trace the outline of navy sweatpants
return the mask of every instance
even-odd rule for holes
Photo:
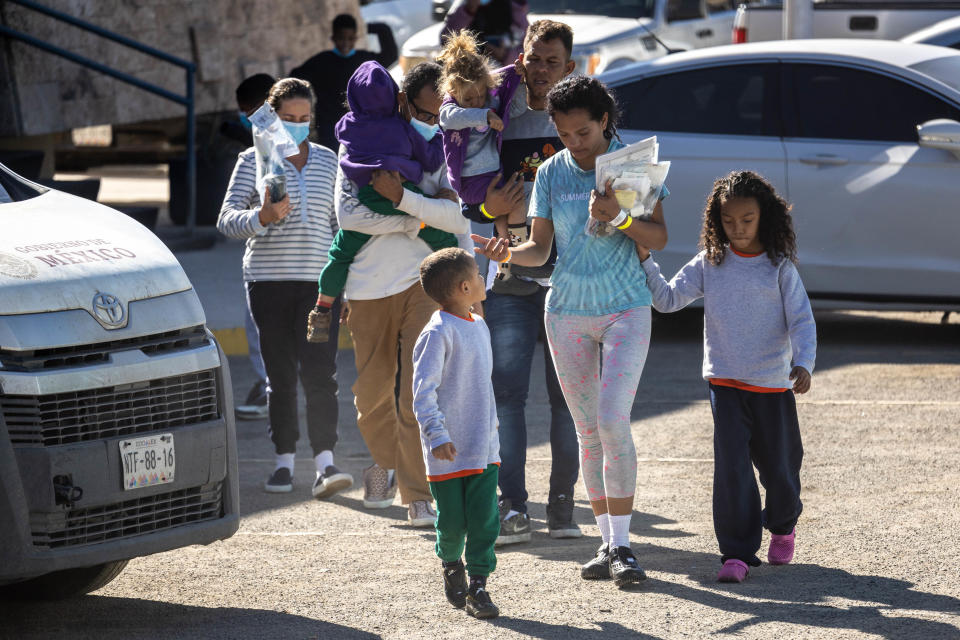
[[[762,528],[766,527],[774,534],[790,534],[802,510],[799,475],[803,454],[795,401],[793,392],[763,393],[710,384],[709,391],[715,427],[714,438],[714,463],[713,510],[715,531],[723,561],[734,558],[754,566],[761,564],[756,555],[761,543]],[[752,466],[758,469],[760,481],[766,491],[765,508],[761,510],[761,502]]]

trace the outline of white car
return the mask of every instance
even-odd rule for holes
[[[432,0],[370,0],[361,4],[361,15],[365,23],[385,23],[391,28],[398,49],[415,33],[431,25]]]
[[[530,22],[540,19],[551,19],[569,24],[575,33],[573,55],[579,73],[591,75],[673,52],[731,43],[733,22],[736,13],[734,0],[528,0]],[[436,58],[440,49],[441,21],[415,34],[401,47],[400,66],[404,71],[424,60]]]
[[[921,30],[915,32],[901,39],[904,42],[936,45],[956,49],[960,49],[960,16],[956,16],[942,21]]]
[[[668,56],[601,75],[615,91],[624,109],[619,135],[628,143],[656,134],[660,144],[660,159],[673,161],[667,181],[672,195],[664,202],[670,242],[656,257],[668,278],[696,253],[704,203],[715,179],[733,170],[749,169],[766,176],[793,207],[801,273],[810,296],[824,304],[840,300],[845,308],[959,309],[960,296],[960,53],[939,47],[874,40],[791,40],[727,46]]]

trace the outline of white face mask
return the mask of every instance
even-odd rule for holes
[[[425,140],[430,141],[439,131],[439,124],[429,125],[416,118],[411,118],[410,123],[411,125]]]

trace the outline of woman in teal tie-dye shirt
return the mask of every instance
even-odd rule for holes
[[[599,80],[576,75],[560,82],[547,96],[547,109],[566,148],[546,161],[537,171],[531,198],[531,240],[511,250],[502,240],[473,236],[483,247],[476,250],[492,259],[524,266],[538,266],[547,261],[555,237],[558,255],[546,304],[547,336],[565,398],[577,426],[583,479],[604,542],[593,559],[583,566],[580,574],[586,579],[613,578],[618,587],[646,578],[630,549],[629,533],[636,479],[636,453],[630,429],[630,414],[649,345],[651,297],[636,249],[636,243],[659,250],[666,244],[667,234],[660,203],[648,218],[634,219],[621,210],[608,183],[603,196],[594,189],[596,157],[623,146],[616,137],[615,124],[619,111],[613,96]],[[584,231],[589,216],[616,227],[610,235],[589,235]]]

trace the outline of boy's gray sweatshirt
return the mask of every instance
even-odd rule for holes
[[[789,259],[782,259],[775,266],[765,253],[754,257],[742,257],[728,248],[719,267],[709,264],[703,251],[685,265],[668,284],[651,256],[642,262],[653,299],[654,308],[662,312],[674,312],[702,297],[704,301],[704,354],[702,374],[704,378],[730,378],[755,386],[770,388],[793,388],[789,376],[792,366],[800,366],[813,373],[816,350],[816,327],[808,299],[797,269]]]
[[[490,463],[500,463],[499,449],[498,422],[492,384],[492,351],[489,330],[481,317],[473,315],[472,321],[438,310],[433,315],[422,331],[414,347],[413,398],[414,411],[421,429],[421,441],[428,480],[436,481],[483,472]],[[454,461],[440,460],[432,455],[432,449],[451,441],[457,452]]]

